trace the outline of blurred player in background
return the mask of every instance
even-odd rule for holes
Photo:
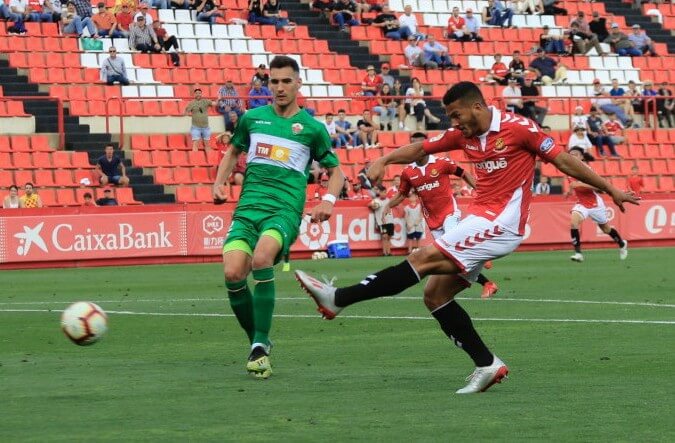
[[[296,271],[296,278],[314,300],[325,318],[332,319],[349,305],[378,297],[395,295],[416,284],[424,277],[430,276],[424,290],[424,302],[449,339],[469,355],[476,367],[466,386],[458,390],[458,394],[478,393],[501,381],[509,373],[506,364],[490,351],[475,329],[469,315],[453,298],[476,279],[486,261],[506,256],[515,250],[522,242],[529,210],[536,157],[552,162],[559,170],[609,194],[622,211],[624,202],[637,203],[637,198],[614,187],[561,148],[532,121],[487,105],[479,87],[471,82],[459,82],[449,89],[442,99],[452,128],[431,139],[406,145],[375,161],[368,172],[368,178],[375,184],[382,179],[387,165],[412,163],[429,154],[451,150],[462,150],[476,169],[476,195],[468,209],[468,215],[454,229],[447,231],[431,245],[422,248],[397,265],[368,275],[355,285],[339,288],[320,281],[301,271]]]
[[[244,151],[247,156],[247,167],[239,201],[226,236],[223,252],[225,281],[231,306],[242,328],[247,334],[251,349],[246,368],[249,373],[258,378],[268,378],[272,373],[269,357],[271,345],[269,337],[275,302],[275,283],[273,265],[286,256],[298,233],[305,204],[308,173],[312,161],[316,160],[327,170],[329,191],[311,211],[312,220],[320,222],[329,219],[344,179],[337,158],[331,149],[331,141],[325,126],[298,106],[297,95],[302,83],[297,62],[290,57],[276,56],[270,64],[270,88],[273,95],[273,104],[259,107],[243,114],[232,138],[232,148],[227,150],[219,166],[213,189],[214,200],[225,200],[223,186],[237,163],[238,156]],[[248,273],[253,275],[255,287],[252,295],[247,283]]]
[[[597,188],[570,177],[570,187],[578,199],[571,212],[571,231],[572,243],[576,252],[569,258],[573,261],[578,262],[584,262],[584,257],[581,251],[581,244],[579,228],[582,222],[587,218],[591,218],[605,234],[609,235],[619,246],[619,254],[620,260],[626,260],[628,253],[628,242],[622,239],[620,235],[613,226],[608,223],[607,209],[602,198],[599,194]],[[590,166],[585,162],[582,148],[571,148],[569,153],[583,162],[590,170]]]

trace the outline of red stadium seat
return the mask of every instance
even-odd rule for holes
[[[202,203],[213,202],[213,197],[212,193],[211,186],[199,186],[195,188],[195,200]]]
[[[31,150],[28,136],[19,135],[21,136],[10,136],[11,142],[12,151],[17,152],[30,152]]]
[[[44,152],[37,152],[32,155],[33,163],[36,168],[45,169],[50,169],[54,167],[51,158],[51,154]]]
[[[36,187],[50,187],[55,186],[54,179],[52,172],[52,170],[46,169],[39,169],[34,172],[35,182]]]
[[[209,172],[209,168],[205,167],[193,167],[192,170],[192,174],[191,179],[193,183],[200,183],[205,184],[211,182],[211,176]]]
[[[67,169],[55,169],[54,172],[54,179],[55,185],[64,187],[68,187],[79,186],[79,183],[75,184],[71,170]]]
[[[183,203],[191,203],[195,202],[194,192],[193,187],[189,186],[180,186],[176,188],[176,201]]]
[[[26,152],[16,152],[12,154],[13,160],[12,162],[15,168],[20,169],[31,169],[35,167],[33,163],[31,154]]]
[[[151,157],[149,151],[133,151],[133,165],[140,167],[152,166],[152,162]]]
[[[169,168],[156,168],[154,173],[155,177],[155,182],[159,184],[170,184],[174,183],[173,178],[173,170]]]
[[[55,151],[52,155],[52,162],[56,168],[72,168],[72,165],[70,157],[70,152],[66,151]]]
[[[43,206],[51,207],[56,206],[60,206],[57,200],[57,196],[54,189],[40,189],[38,193],[42,202]]]
[[[44,135],[32,135],[30,138],[30,143],[32,151],[51,152],[52,148],[50,147],[48,137]]]
[[[75,197],[75,192],[71,189],[56,189],[56,198],[59,205],[66,206],[78,206],[79,204]]]
[[[171,166],[171,163],[169,159],[168,152],[166,151],[151,151],[151,163],[153,166],[166,167]]]
[[[128,187],[117,187],[115,194],[116,198],[121,205],[139,205],[143,202],[136,201],[134,197],[132,188]]]

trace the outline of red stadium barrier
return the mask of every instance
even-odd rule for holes
[[[182,205],[143,207],[75,208],[50,208],[0,211],[0,268],[15,268],[152,263],[218,261],[222,242],[229,225],[235,205],[227,204],[222,206],[205,205],[195,206]],[[380,245],[375,221],[365,202],[338,202],[331,220],[320,224],[313,224],[303,221],[298,239],[292,248],[295,257],[308,257],[312,251],[325,249],[328,241],[346,239],[355,255],[379,255]],[[611,222],[632,245],[675,245],[675,199],[644,200],[640,206],[631,206],[625,215],[611,205],[607,205]],[[557,198],[535,198],[521,250],[567,248],[569,241],[569,213],[574,201]],[[594,246],[607,246],[609,238],[600,232],[590,221],[583,225],[582,240]],[[402,233],[403,221],[397,218],[395,235],[392,241],[394,247],[402,247],[405,242]]]

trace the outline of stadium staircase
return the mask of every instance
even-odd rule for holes
[[[653,21],[651,17],[644,15],[640,9],[636,9],[631,1],[617,0],[604,0],[603,2],[607,11],[615,15],[620,15],[624,17],[627,25],[630,26],[637,24],[643,29],[652,40],[666,44],[669,53],[675,53],[675,39],[668,29]]]

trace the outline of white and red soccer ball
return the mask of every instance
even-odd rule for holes
[[[74,343],[81,346],[90,345],[96,342],[106,333],[108,326],[107,315],[100,306],[90,302],[77,302],[67,307],[63,312],[61,318],[61,327],[65,335]]]

